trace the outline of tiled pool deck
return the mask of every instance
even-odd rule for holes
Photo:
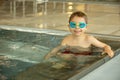
[[[37,12],[38,13],[34,14],[33,7],[34,7],[32,3],[32,2],[29,1],[25,3],[25,7],[24,9],[21,1],[16,2],[16,12],[14,11],[15,9],[13,3],[12,6],[11,10],[10,8],[10,1],[3,2],[3,4],[1,1],[0,8],[0,25],[8,25],[26,27],[32,27],[40,29],[51,29],[64,30],[68,30],[67,26],[68,22],[69,15],[73,12],[79,10],[86,12],[88,16],[89,22],[88,27],[88,31],[86,32],[94,33],[107,34],[111,35],[115,35],[120,36],[120,7],[119,2],[115,3],[114,2],[109,3],[95,2],[81,2],[75,1],[74,3],[67,1],[51,1],[51,0],[46,3],[38,3],[37,8]],[[36,10],[35,8],[34,10]]]

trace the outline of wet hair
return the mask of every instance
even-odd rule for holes
[[[73,13],[72,13],[69,19],[69,24],[70,22],[75,16],[82,17],[85,19],[86,25],[88,23],[87,16],[86,14],[81,11],[77,11]]]

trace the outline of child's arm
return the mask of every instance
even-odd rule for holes
[[[56,47],[49,53],[43,58],[46,59],[46,60],[53,56],[55,56],[59,50],[60,50],[61,46],[58,46]]]
[[[66,36],[62,41],[60,45],[56,47],[49,53],[43,58],[45,59],[49,59],[51,57],[56,55],[60,49],[64,47],[66,44]]]
[[[114,52],[112,51],[110,46],[102,42],[101,42],[94,37],[92,36],[91,35],[89,39],[91,43],[91,44],[97,47],[103,48],[105,53],[106,53],[111,57],[115,56],[114,55]]]

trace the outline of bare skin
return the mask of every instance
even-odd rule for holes
[[[110,46],[98,40],[94,37],[85,33],[85,31],[86,31],[88,26],[87,26],[84,28],[79,28],[78,26],[75,28],[70,28],[68,24],[69,29],[72,34],[69,35],[65,37],[61,43],[61,45],[53,49],[49,54],[45,56],[45,59],[49,59],[51,56],[56,55],[58,51],[61,47],[62,46],[67,46],[65,45],[73,46],[77,46],[85,48],[91,47],[89,46],[93,45],[97,47],[102,48],[103,48],[105,53],[106,53],[111,57],[115,56],[114,55],[114,52],[112,51]],[[85,23],[85,19],[82,17],[75,16],[71,21],[76,23],[83,22]],[[70,55],[66,57],[67,59],[72,56]],[[65,54],[61,56],[63,57],[64,55],[64,57],[67,56]]]

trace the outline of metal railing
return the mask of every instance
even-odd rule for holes
[[[10,13],[13,14],[13,18],[17,17],[16,16],[16,11],[17,13],[16,8],[16,3],[18,2],[22,2],[22,14],[24,18],[25,16],[25,10],[26,12],[25,3],[28,2],[33,2],[33,13],[36,14],[37,12],[37,5],[40,4],[48,2],[48,0],[11,0],[10,3]],[[43,5],[46,6],[46,5],[47,4]]]

